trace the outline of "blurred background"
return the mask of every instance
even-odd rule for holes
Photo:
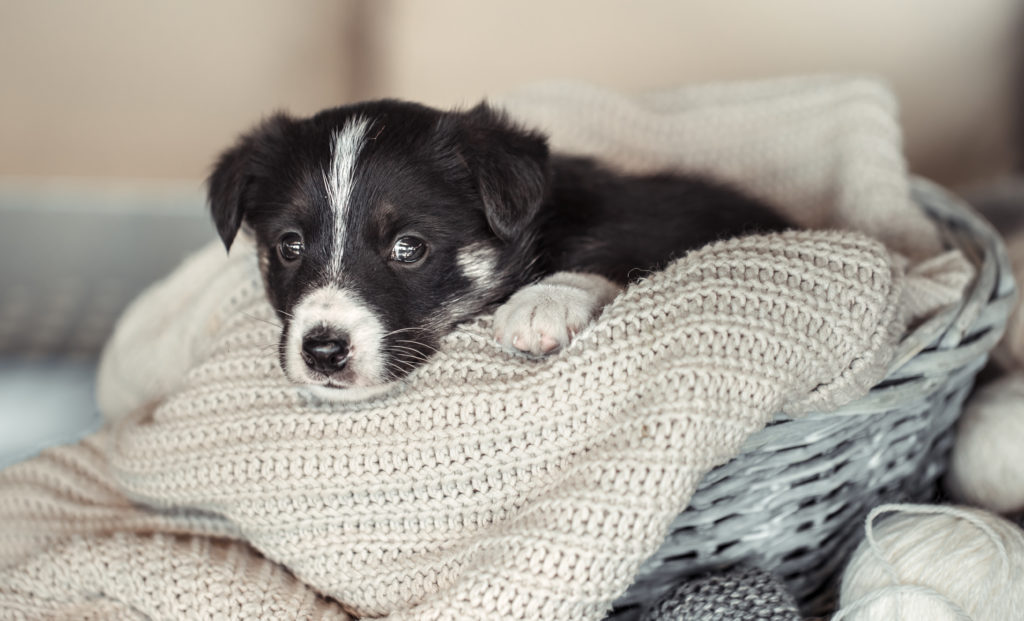
[[[968,193],[1014,176],[1024,139],[1021,122],[1024,3],[1020,0],[861,0],[857,2],[712,0],[516,0],[181,0],[162,2],[127,0],[0,0],[0,468],[52,442],[70,440],[96,424],[92,385],[96,356],[119,311],[141,288],[173,267],[186,253],[214,237],[205,215],[202,183],[215,156],[242,131],[275,109],[302,114],[345,102],[383,96],[407,98],[442,106],[468,104],[540,79],[574,78],[632,92],[701,82],[827,72],[869,74],[885,79],[898,96],[911,170]]]

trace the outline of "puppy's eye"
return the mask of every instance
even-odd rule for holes
[[[278,251],[281,258],[287,262],[291,262],[300,258],[303,254],[305,249],[303,239],[299,233],[291,232],[283,235],[278,242]]]
[[[397,262],[410,264],[420,261],[425,255],[427,248],[426,244],[422,239],[411,236],[403,236],[396,241],[391,251],[390,259]]]

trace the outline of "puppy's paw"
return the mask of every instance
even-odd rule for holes
[[[578,332],[583,329],[621,289],[615,284],[599,275],[564,272],[556,274],[518,291],[496,311],[494,323],[495,338],[502,345],[539,356],[552,353],[567,345]]]

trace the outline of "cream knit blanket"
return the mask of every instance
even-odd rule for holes
[[[931,293],[930,306],[955,299],[964,280],[963,263],[949,257],[905,278],[905,262],[877,241],[857,232],[807,231],[729,241],[694,252],[624,292],[564,353],[541,361],[510,354],[492,342],[487,316],[451,334],[439,355],[384,398],[353,404],[321,404],[285,381],[276,363],[277,328],[263,295],[251,247],[241,243],[227,260],[211,245],[138,300],[123,318],[104,357],[97,389],[109,427],[78,444],[57,448],[0,473],[0,616],[92,618],[346,618],[346,613],[402,619],[599,619],[652,552],[707,470],[734,457],[745,439],[778,411],[828,410],[862,394],[882,377],[906,318],[919,312],[904,284]],[[918,218],[903,194],[891,207],[895,218]],[[871,166],[871,153],[848,153],[852,167]],[[872,91],[862,83],[835,82],[830,90]],[[822,84],[811,80],[802,96],[818,101]],[[877,125],[846,120],[849,131],[874,132]],[[825,210],[856,192],[835,188]],[[760,99],[770,102],[775,83],[764,83]],[[801,99],[788,82],[778,98]],[[925,224],[916,239],[938,239]],[[699,96],[696,89],[678,92],[682,102]]]

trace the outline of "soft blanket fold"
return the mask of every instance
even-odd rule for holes
[[[452,335],[439,355],[389,398],[345,406],[313,402],[285,382],[276,365],[272,313],[262,298],[252,252],[222,259],[214,246],[195,259],[216,275],[239,269],[249,277],[218,293],[226,301],[194,336],[209,342],[205,357],[189,373],[183,386],[155,408],[143,408],[80,447],[68,447],[4,472],[0,478],[6,570],[0,577],[0,608],[34,597],[73,606],[110,605],[108,597],[158,617],[193,584],[166,573],[146,576],[153,607],[126,601],[91,568],[92,555],[171,555],[208,588],[228,594],[239,579],[192,544],[137,536],[104,538],[109,532],[170,532],[244,539],[262,554],[288,568],[310,591],[300,597],[278,568],[261,570],[301,610],[333,611],[310,605],[313,592],[328,595],[360,615],[406,618],[598,618],[650,553],[707,470],[733,456],[746,437],[781,408],[828,408],[863,391],[882,376],[899,323],[896,310],[902,284],[883,245],[854,233],[802,232],[725,242],[692,254],[626,292],[562,354],[545,362],[511,355],[492,342],[486,318]],[[60,539],[54,532],[92,534],[36,558],[30,554]],[[164,291],[196,286],[178,275],[162,285]],[[195,598],[196,611],[212,614],[217,598]],[[84,461],[87,446],[105,459]],[[159,296],[141,299],[135,313]],[[252,552],[233,547],[234,559]],[[260,602],[283,606],[269,594]],[[82,506],[79,494],[98,504]],[[126,499],[158,509],[145,511]]]
[[[733,457],[749,434],[761,428],[773,413],[831,409],[862,394],[882,377],[907,317],[903,261],[877,240],[852,231],[804,231],[726,241],[692,253],[626,291],[561,354],[541,361],[510,354],[492,342],[487,316],[452,333],[437,356],[382,399],[350,404],[322,404],[285,381],[276,362],[277,326],[263,295],[252,247],[241,242],[226,260],[213,244],[137,301],[123,318],[104,358],[98,389],[109,427],[77,445],[57,448],[0,473],[0,616],[111,616],[194,617],[343,618],[346,613],[402,619],[599,619],[627,585],[709,469]],[[959,293],[952,287],[936,287],[935,305]]]

